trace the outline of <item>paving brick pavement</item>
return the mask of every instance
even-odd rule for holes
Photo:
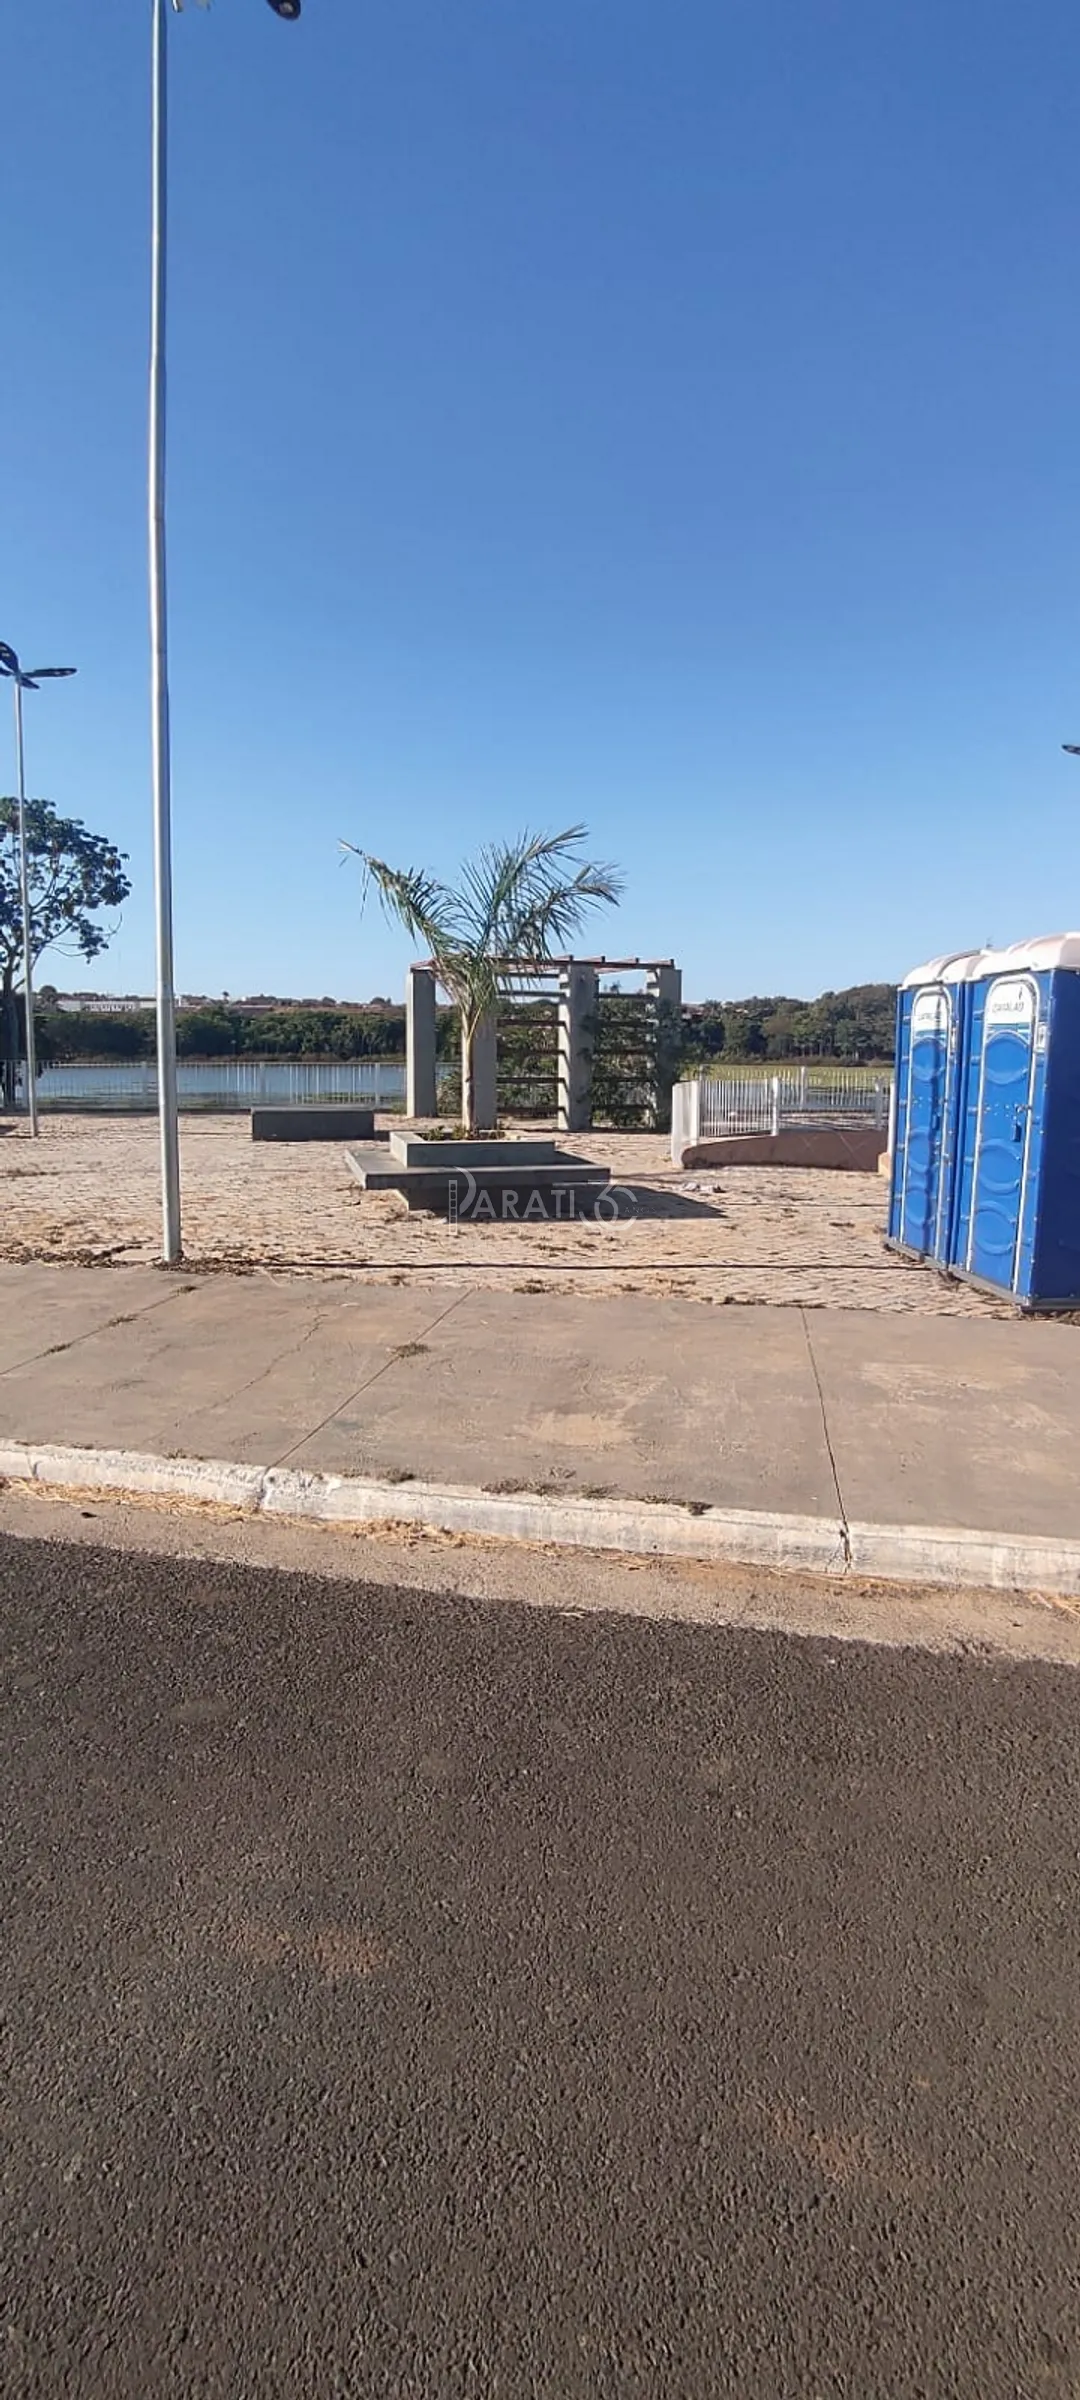
[[[664,1293],[713,1304],[762,1304],[970,1318],[1001,1315],[999,1304],[887,1256],[881,1245],[884,1185],[878,1176],[794,1169],[746,1167],[675,1174],[662,1136],[598,1134],[575,1138],[574,1148],[605,1163],[634,1194],[635,1215],[618,1223],[464,1227],[454,1235],[438,1219],[407,1215],[394,1197],[360,1194],[339,1147],[252,1145],[247,1117],[189,1117],[181,1121],[185,1255],[198,1266],[287,1269],[438,1287],[449,1278],[477,1287]],[[151,1265],[160,1253],[157,1129],[153,1118],[45,1118],[38,1143],[19,1126],[0,1139],[0,1261]]]

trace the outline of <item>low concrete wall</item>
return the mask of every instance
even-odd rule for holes
[[[251,1113],[251,1134],[253,1141],[326,1142],[341,1140],[371,1140],[374,1134],[374,1113],[371,1109],[349,1104],[334,1104],[326,1106],[308,1105],[254,1108]]]
[[[888,1141],[885,1127],[825,1127],[817,1128],[788,1128],[777,1134],[730,1135],[684,1146],[679,1163],[685,1168],[751,1164],[825,1168],[874,1173]]]

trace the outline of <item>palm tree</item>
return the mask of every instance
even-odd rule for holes
[[[515,989],[514,965],[537,966],[565,950],[591,907],[617,903],[623,882],[615,867],[587,860],[580,850],[588,829],[576,825],[554,835],[523,834],[510,844],[490,844],[462,868],[456,889],[419,870],[398,870],[347,843],[378,888],[385,912],[428,947],[437,978],[459,1008],[461,1020],[463,1121],[470,1136],[478,1131],[474,1066],[474,1043],[483,1020],[496,1008],[500,993]]]

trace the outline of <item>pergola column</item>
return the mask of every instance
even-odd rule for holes
[[[436,1048],[436,980],[432,968],[414,964],[409,970],[406,995],[406,1113],[411,1118],[434,1117],[437,1111]]]
[[[599,980],[596,969],[573,961],[563,970],[558,1007],[558,1130],[565,1132],[587,1130],[592,1123],[592,1087]]]
[[[682,1045],[682,971],[671,963],[652,967],[647,977],[647,990],[655,1016],[655,1072],[654,1119],[657,1126],[664,1126],[669,1120],[672,1084],[676,1079]]]

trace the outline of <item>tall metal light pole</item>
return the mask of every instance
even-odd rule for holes
[[[33,1010],[33,968],[27,834],[22,695],[24,689],[37,689],[41,680],[67,678],[77,671],[72,668],[36,668],[29,672],[22,669],[16,652],[7,644],[0,642],[0,675],[12,680],[14,695],[17,783],[20,900],[21,904],[27,1095],[30,1134],[36,1138],[39,1131],[36,1088],[36,1041]]]
[[[157,1057],[164,1264],[177,1265],[182,1255],[180,1172],[176,1058],[171,819],[171,761],[169,720],[165,506],[166,464],[166,342],[168,97],[168,0],[153,0],[151,118],[152,180],[151,209],[151,293],[148,506],[151,656],[153,832],[155,892]],[[301,15],[301,0],[268,0],[276,15],[294,21]],[[183,0],[171,0],[172,10],[180,12]]]

